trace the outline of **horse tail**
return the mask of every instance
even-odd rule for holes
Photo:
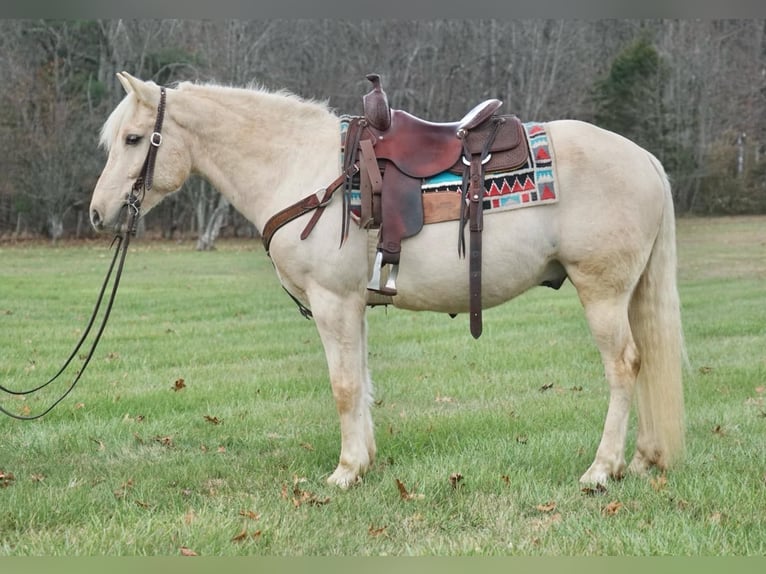
[[[684,451],[684,410],[682,376],[682,364],[686,359],[682,330],[676,273],[677,263],[674,210],[669,180],[659,161],[651,155],[651,160],[661,180],[664,192],[664,204],[661,224],[647,264],[630,301],[629,318],[631,329],[639,351],[640,365],[636,386],[639,434],[636,449],[636,461],[647,467],[653,464],[663,469],[680,460]]]

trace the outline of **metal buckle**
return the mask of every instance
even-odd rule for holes
[[[492,153],[489,153],[481,162],[482,166],[486,164],[490,161],[492,157]],[[471,162],[470,159],[465,159],[467,158],[463,155],[461,158],[464,165],[469,166]]]
[[[162,140],[162,134],[158,132],[154,131],[156,132],[153,132],[150,138],[150,142],[152,146],[157,147],[161,146]]]

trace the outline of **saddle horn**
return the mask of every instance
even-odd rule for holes
[[[383,131],[387,130],[390,126],[391,122],[391,113],[386,94],[381,87],[381,79],[379,74],[372,73],[365,77],[374,85],[370,92],[363,96],[363,101],[364,115],[371,126],[378,130]]]

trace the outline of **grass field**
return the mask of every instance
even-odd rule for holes
[[[55,411],[35,423],[0,419],[0,555],[761,555],[766,547],[766,217],[679,220],[680,289],[690,366],[685,375],[688,455],[682,467],[646,480],[630,476],[595,495],[582,492],[577,480],[593,458],[603,424],[608,394],[601,366],[573,288],[537,289],[485,315],[485,331],[478,342],[469,337],[467,318],[376,308],[369,311],[371,367],[376,386],[375,417],[379,458],[362,485],[343,493],[324,484],[337,462],[340,432],[315,325],[302,317],[280,286],[259,242],[222,242],[215,253],[196,253],[192,243],[136,243],[131,252],[113,316],[94,359],[77,388]],[[43,383],[69,353],[87,319],[110,254],[104,241],[58,247],[36,244],[0,244],[0,383],[19,388]],[[65,380],[35,399],[2,398],[2,405],[17,412],[38,412],[64,388]]]

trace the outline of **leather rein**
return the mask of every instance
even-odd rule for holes
[[[149,149],[140,173],[134,183],[126,200],[127,218],[124,227],[119,226],[111,246],[117,245],[115,251],[99,293],[95,306],[85,330],[71,353],[57,373],[46,382],[34,388],[22,391],[14,390],[0,385],[0,391],[16,396],[30,395],[46,387],[60,377],[80,350],[93,327],[102,304],[112,274],[117,263],[117,270],[104,313],[88,353],[74,379],[64,393],[42,412],[35,415],[18,415],[0,406],[0,412],[15,419],[22,420],[35,420],[45,415],[66,398],[76,385],[90,362],[107,324],[120,282],[131,236],[135,236],[140,215],[141,202],[147,190],[152,189],[155,162],[158,149],[162,142],[161,131],[164,117],[166,98],[166,88],[160,87],[160,97],[154,131],[151,135]]]

